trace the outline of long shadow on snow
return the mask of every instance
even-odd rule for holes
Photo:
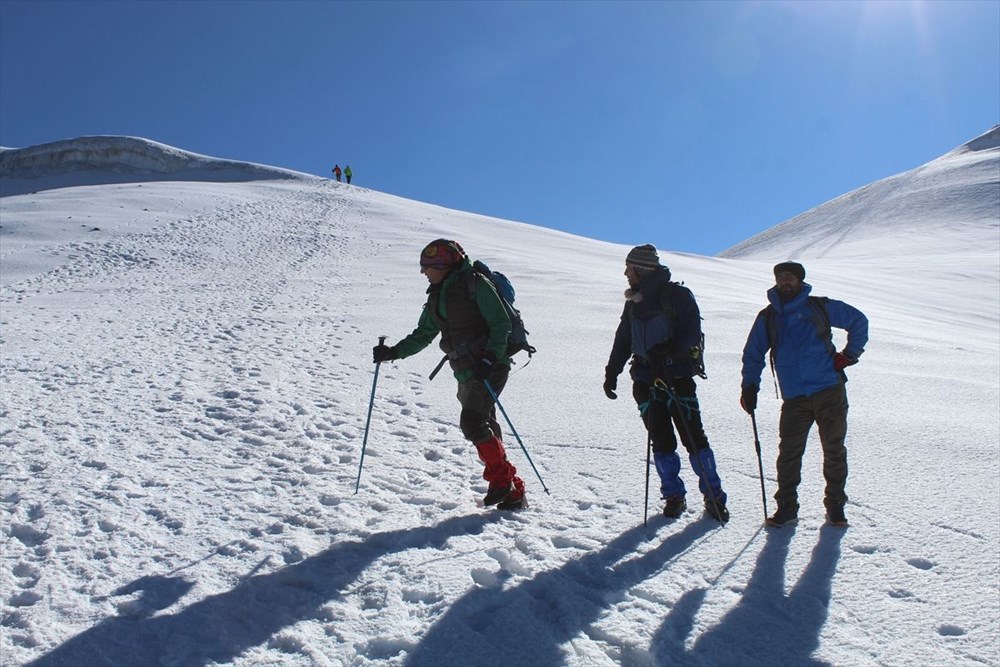
[[[699,589],[686,593],[673,608],[656,634],[651,647],[656,664],[766,666],[793,665],[797,667],[828,665],[811,657],[819,646],[821,631],[828,617],[833,579],[840,556],[840,543],[845,530],[824,525],[807,566],[790,592],[785,595],[785,566],[789,545],[795,531],[789,527],[767,531],[766,542],[757,559],[754,570],[739,603],[716,624],[699,637],[689,651],[684,647],[707,591]]]
[[[252,576],[229,591],[206,598],[174,614],[150,617],[155,611],[169,607],[189,590],[192,584],[180,578],[164,576],[144,577],[116,591],[117,596],[142,590],[144,596],[133,608],[142,608],[142,613],[109,618],[76,636],[31,663],[26,667],[111,667],[171,664],[190,666],[229,662],[248,649],[262,644],[282,629],[302,620],[316,617],[322,605],[341,597],[345,588],[375,560],[388,554],[427,547],[441,547],[452,536],[480,533],[486,524],[497,519],[497,515],[477,514],[449,519],[435,526],[378,533],[364,541],[336,545],[307,559],[269,574]]]
[[[567,563],[561,568],[540,573],[531,579],[511,588],[503,589],[500,581],[496,586],[475,589],[456,601],[442,618],[436,622],[409,656],[406,665],[413,667],[435,666],[492,667],[501,664],[537,667],[562,667],[566,662],[561,646],[597,620],[618,599],[621,592],[651,577],[705,534],[717,529],[718,524],[704,519],[687,525],[680,533],[667,537],[663,543],[645,554],[614,566],[622,559],[633,553],[639,544],[647,539],[650,531],[642,527],[633,528],[611,541],[601,550]]]

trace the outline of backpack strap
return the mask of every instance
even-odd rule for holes
[[[471,300],[475,300],[477,274],[475,270],[468,270],[465,280],[467,288],[468,295]]]
[[[659,287],[659,297],[661,310],[672,323],[672,327],[676,329],[678,319],[676,310],[673,304],[674,289],[684,284],[668,280]],[[703,331],[698,342],[697,356],[694,356],[693,351],[685,351],[686,354],[691,354],[692,369],[695,375],[707,380],[707,375],[704,362],[705,339]],[[630,321],[635,318],[635,302],[629,300],[626,304],[626,314]]]
[[[672,297],[673,289],[676,283],[668,280],[661,286],[660,295],[661,308],[671,320],[676,321],[676,312],[673,306]]]
[[[693,348],[684,352],[689,355],[694,374],[704,379],[708,378],[706,370],[704,357],[705,351],[705,334],[699,323],[700,335],[697,342],[697,357]],[[683,282],[676,282],[668,280],[660,290],[661,308],[674,323],[675,329],[678,319],[672,298],[676,287],[684,287]]]
[[[814,319],[816,326],[817,334],[824,342],[831,357],[836,353],[836,349],[832,341],[832,329],[826,307],[829,298],[824,296],[822,297],[809,296],[808,301],[812,307],[814,312],[818,317]]]
[[[771,367],[776,396],[779,396],[778,384],[776,379],[775,356],[775,351],[777,343],[777,329],[776,312],[773,306],[770,304],[761,310],[758,316],[763,316],[765,320],[765,324],[769,345],[769,363]]]
[[[659,296],[661,308],[671,320],[676,320],[676,313],[671,301],[672,288],[676,284],[671,281],[666,281],[660,287],[658,296]],[[634,319],[635,315],[635,301],[629,299],[626,303],[626,307],[627,315],[630,320]]]
[[[477,280],[485,280],[492,287],[511,321],[512,331],[516,323],[519,321],[523,330],[523,323],[520,319],[519,311],[506,299],[499,288],[492,282],[487,274],[480,268],[481,262],[477,261],[473,265],[472,269],[468,271],[466,281],[469,298],[474,301],[476,297]],[[532,356],[537,350],[525,341],[521,347],[511,346],[508,338],[508,346],[507,353],[508,357],[523,349],[528,353],[529,359],[525,366],[529,363]],[[515,363],[511,358],[511,365]],[[528,331],[524,331],[525,336]]]

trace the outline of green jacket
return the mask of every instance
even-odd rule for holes
[[[511,329],[510,320],[498,295],[490,282],[472,271],[471,263],[467,257],[459,266],[451,271],[440,284],[430,286],[427,291],[428,298],[415,329],[393,347],[399,359],[409,357],[424,349],[441,333],[440,348],[449,358],[450,365],[458,382],[466,382],[472,375],[472,369],[486,351],[492,352],[499,364],[510,365],[510,358],[507,354],[507,342]],[[474,291],[470,297],[469,281],[473,281]]]

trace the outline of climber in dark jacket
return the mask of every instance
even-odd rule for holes
[[[680,477],[680,458],[677,453],[677,432],[698,477],[706,511],[721,523],[728,521],[727,497],[718,474],[713,450],[704,431],[693,377],[701,366],[701,319],[699,309],[691,290],[671,281],[670,269],[661,265],[654,246],[648,244],[634,247],[627,256],[625,274],[630,285],[606,370],[604,389],[609,398],[616,399],[617,379],[630,356],[633,395],[650,437],[655,467],[660,479],[661,496],[666,502],[662,513],[669,518],[678,518],[686,508],[686,488]]]

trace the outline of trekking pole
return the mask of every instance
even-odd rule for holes
[[[486,380],[482,381],[507,422],[531,466],[543,487],[546,494],[550,493],[537,469],[534,464],[528,452],[510,419],[489,382]]]
[[[676,395],[670,387],[662,379],[657,378],[653,386],[662,388],[667,394],[669,399],[677,404],[677,412],[680,417],[681,422],[692,448],[693,456],[692,458],[697,460],[698,464],[695,471],[699,479],[700,483],[708,492],[707,494],[714,509],[715,517],[721,516],[718,503],[713,488],[712,490],[704,473],[704,463],[700,454],[700,450],[696,448],[692,431],[678,399]],[[720,520],[720,524],[725,525],[725,522]]]
[[[650,471],[651,447],[651,436],[647,431],[647,444],[645,478],[644,512],[644,520],[643,525],[647,527],[648,511],[648,497],[649,493]]]
[[[363,466],[363,462],[365,454],[373,405],[378,376],[381,362],[377,362],[375,368],[373,383],[366,422],[357,480],[355,494],[357,494],[359,489]],[[387,336],[379,336],[379,346],[383,345]]]
[[[750,414],[752,422],[756,452],[758,464],[765,521],[768,519],[766,494],[764,482],[764,477],[762,463],[761,447],[758,434],[758,430],[754,411],[751,411]]]

